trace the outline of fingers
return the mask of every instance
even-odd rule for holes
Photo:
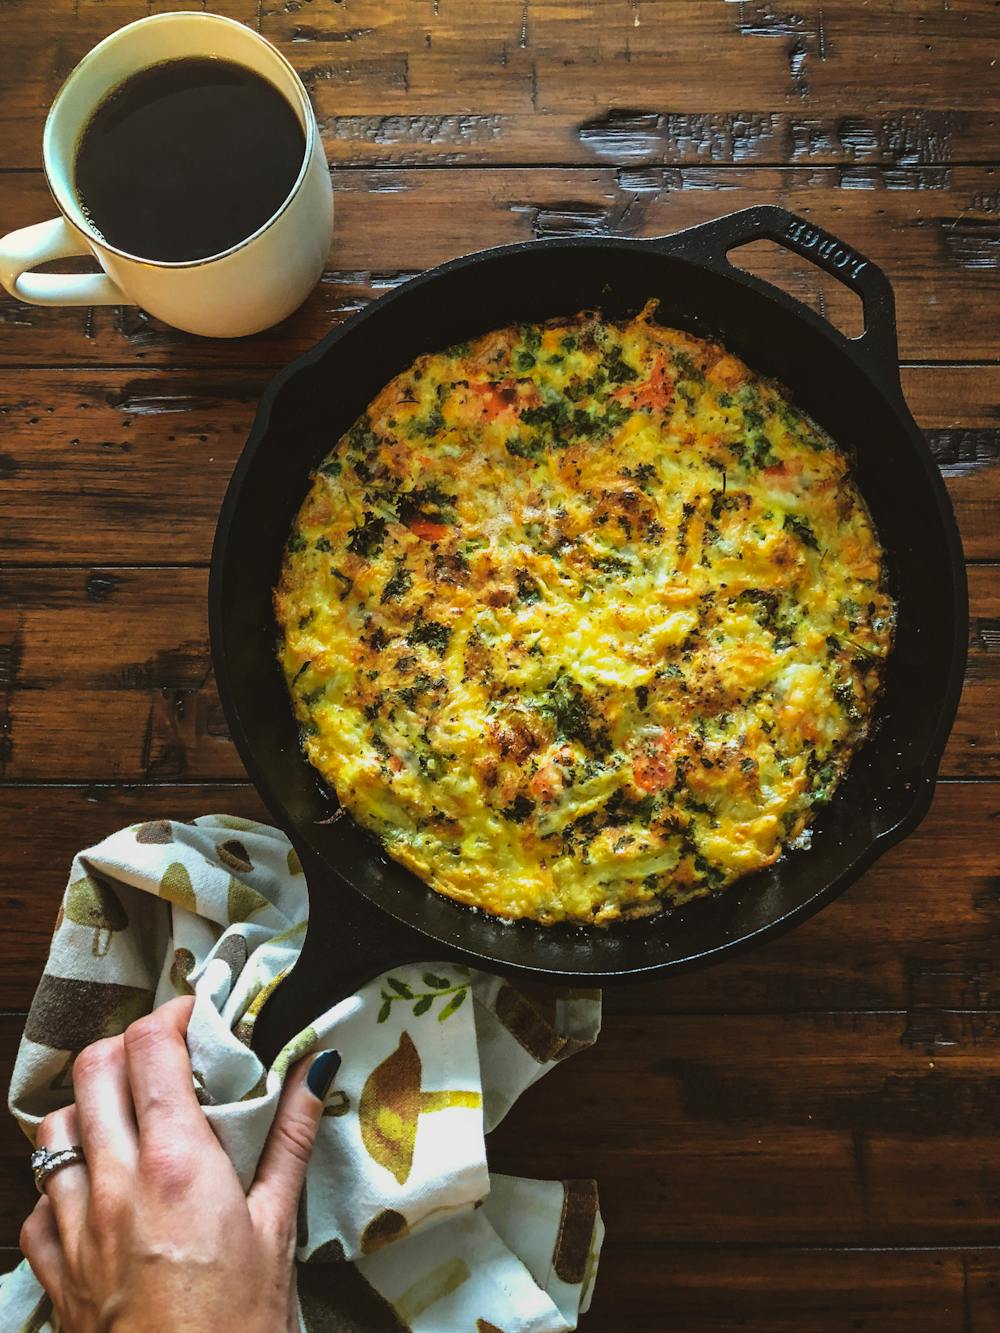
[[[185,997],[169,1002],[131,1025],[124,1034],[125,1064],[142,1150],[163,1140],[199,1146],[214,1138],[195,1095],[190,1060],[186,1043],[186,1032],[193,1005],[193,997]]]
[[[58,1307],[63,1306],[63,1294],[67,1287],[68,1271],[51,1202],[48,1198],[42,1197],[23,1225],[20,1234],[20,1247],[35,1276]]]
[[[85,1220],[89,1195],[89,1175],[87,1167],[79,1162],[57,1168],[44,1183],[45,1197],[49,1200],[63,1248],[70,1253],[75,1252]],[[54,1151],[81,1144],[75,1106],[69,1106],[50,1113],[41,1123],[36,1138],[37,1146]]]
[[[271,1224],[284,1222],[294,1232],[295,1213],[327,1095],[340,1064],[340,1055],[334,1051],[326,1051],[313,1058],[311,1062],[302,1061],[288,1077],[248,1200],[253,1217]]]
[[[134,1170],[138,1149],[137,1129],[126,1065],[124,1038],[120,1035],[93,1043],[79,1054],[72,1068],[78,1125],[92,1175],[103,1179],[118,1178]]]

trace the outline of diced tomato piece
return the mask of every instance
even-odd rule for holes
[[[797,458],[783,460],[776,464],[763,469],[763,475],[770,484],[785,488],[791,488],[797,484],[796,480],[803,470],[802,460]]]
[[[513,410],[517,403],[517,387],[512,383],[497,384],[486,382],[472,382],[469,387],[480,397],[482,414],[488,420],[493,420],[505,412]]]
[[[550,761],[542,765],[533,776],[528,785],[532,796],[545,802],[552,802],[565,783],[563,776],[557,767]]]
[[[432,542],[436,542],[446,538],[448,531],[448,525],[423,519],[415,518],[408,524],[410,531],[420,538]]]
[[[662,355],[658,356],[648,377],[639,385],[624,384],[613,395],[630,403],[637,408],[648,408],[654,410],[665,410],[674,400],[674,382],[668,377]]]
[[[647,792],[657,792],[673,784],[676,776],[676,765],[673,754],[674,744],[676,738],[674,732],[664,732],[651,748],[634,755],[632,759],[633,780],[638,787]]]

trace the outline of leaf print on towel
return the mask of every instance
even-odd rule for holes
[[[391,1014],[393,1005],[401,1001],[412,1002],[412,1014],[418,1018],[430,1010],[435,1001],[450,996],[437,1015],[439,1021],[446,1021],[463,1003],[467,997],[468,983],[453,985],[449,979],[428,972],[422,977],[427,990],[414,990],[409,984],[394,976],[390,975],[385,978],[386,984],[381,991],[381,1005],[376,1021],[383,1024]]]
[[[159,895],[176,906],[193,913],[197,912],[196,896],[188,870],[181,862],[172,862],[164,872],[159,885]]]
[[[598,1195],[596,1182],[592,1180],[567,1180],[563,1182],[564,1198],[560,1226],[553,1256],[553,1266],[557,1276],[569,1285],[580,1285],[586,1277],[598,1207]]]
[[[297,1284],[302,1318],[306,1333],[411,1333],[409,1326],[401,1321],[391,1306],[362,1276],[351,1263],[310,1262],[298,1265]]]
[[[484,1319],[478,1319],[476,1325],[477,1333],[504,1333],[504,1331],[492,1323]]]
[[[407,1234],[410,1226],[403,1215],[397,1211],[389,1209],[380,1213],[366,1226],[361,1239],[361,1249],[364,1254],[373,1254]]]
[[[91,951],[95,957],[104,957],[110,950],[113,934],[128,928],[128,916],[113,889],[103,880],[89,873],[69,884],[63,903],[65,917],[81,926],[93,928],[94,932]]]
[[[375,1069],[366,1081],[359,1104],[359,1119],[363,1144],[370,1157],[393,1175],[400,1186],[406,1183],[411,1171],[419,1117],[423,1114],[457,1107],[480,1108],[483,1101],[479,1092],[446,1090],[438,1092],[424,1092],[421,1087],[422,1067],[419,1053],[408,1033],[403,1031],[396,1050]]]
[[[194,993],[194,989],[188,979],[196,964],[195,956],[188,948],[176,948],[170,970],[170,981],[178,995],[189,995]]]
[[[173,839],[171,822],[164,820],[145,822],[136,827],[135,832],[136,841],[141,844],[169,844]]]
[[[266,899],[254,889],[235,877],[231,876],[228,889],[227,908],[228,918],[231,924],[248,921],[255,914],[265,909],[270,905]]]
[[[287,854],[287,865],[288,873],[292,876],[296,876],[304,873],[301,861],[297,852],[294,847],[290,847]]]
[[[227,868],[238,873],[250,873],[254,868],[253,864],[245,847],[240,841],[233,839],[219,845],[217,849],[219,858]]]
[[[100,1038],[117,1035],[138,1018],[149,1012],[153,998],[153,990],[117,984],[72,979],[44,973],[40,982],[25,1025],[25,1034],[30,1041],[58,1050],[77,1051]]]

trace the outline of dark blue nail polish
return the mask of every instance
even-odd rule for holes
[[[309,1089],[320,1101],[325,1101],[334,1080],[341,1064],[341,1057],[338,1051],[330,1050],[320,1053],[313,1061],[309,1069],[306,1082]]]

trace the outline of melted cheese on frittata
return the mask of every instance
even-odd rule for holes
[[[626,324],[590,318],[510,328],[420,359],[388,385],[317,469],[291,534],[275,599],[284,668],[309,758],[356,820],[379,837],[390,854],[443,894],[507,918],[603,923],[684,902],[774,862],[829,797],[867,729],[895,619],[876,533],[841,452],[780,390],[713,343],[657,325],[651,307]]]

